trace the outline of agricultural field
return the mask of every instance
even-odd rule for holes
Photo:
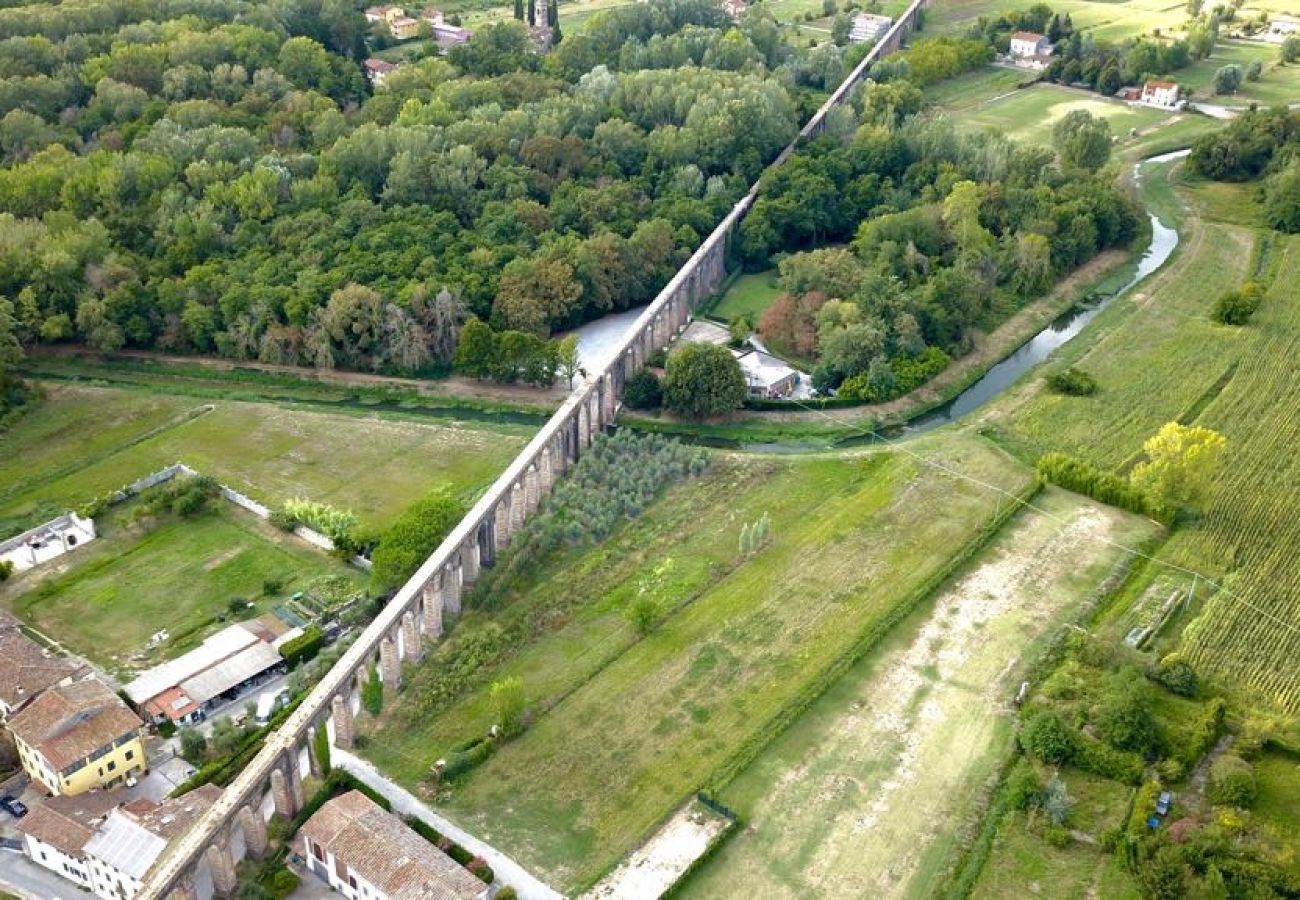
[[[1135,106],[1085,91],[1054,84],[1043,83],[1009,94],[1004,94],[982,104],[969,105],[952,113],[951,117],[959,129],[978,131],[993,129],[1017,141],[1048,147],[1052,146],[1052,130],[1057,122],[1074,110],[1085,110],[1096,116],[1107,120],[1113,133],[1121,138],[1119,145],[1121,149],[1135,130],[1140,133],[1161,128],[1180,117],[1164,111]]]
[[[47,398],[0,437],[0,522],[13,532],[77,506],[179,460],[271,506],[299,495],[355,511],[365,526],[380,528],[390,523],[413,500],[440,487],[466,498],[475,494],[507,464],[533,431],[529,426],[467,425],[450,419],[436,424],[362,414],[324,413],[280,404],[215,401],[98,387],[46,384]]]
[[[578,607],[514,657],[501,673],[521,675],[536,719],[527,731],[437,797],[439,809],[566,891],[589,885],[635,846],[692,792],[741,768],[770,738],[773,717],[819,692],[836,660],[846,660],[924,598],[1001,507],[996,495],[923,466],[908,455],[878,452],[820,458],[722,456],[702,479],[674,488],[640,518],[591,550],[570,553],[528,575],[517,596],[546,610],[548,592],[577,598]],[[418,791],[432,762],[453,745],[484,732],[493,719],[485,690],[477,690],[443,712],[420,717],[419,728],[401,727],[400,705],[415,702],[416,675],[393,717],[368,736],[364,752],[383,769]],[[1028,486],[1030,473],[978,437],[948,436],[917,440],[913,451],[1013,492]],[[639,641],[626,618],[628,604],[643,591],[651,591],[674,611]],[[769,514],[774,539],[751,557],[738,558],[740,527]],[[476,612],[456,639],[473,643],[492,623]]]
[[[756,321],[780,293],[777,273],[774,268],[760,272],[742,274],[735,279],[711,312],[712,316],[728,321],[748,315]]]
[[[1300,65],[1281,65],[1278,58],[1279,49],[1277,45],[1257,42],[1220,41],[1211,56],[1175,73],[1174,77],[1179,83],[1194,93],[1194,99],[1208,103],[1229,106],[1244,106],[1254,103],[1268,105],[1300,102]],[[1213,88],[1214,75],[1225,65],[1239,65],[1244,73],[1251,62],[1259,62],[1265,67],[1261,78],[1258,82],[1243,81],[1239,90],[1235,94],[1225,95],[1215,94]]]
[[[173,655],[185,648],[186,637],[196,640],[202,630],[227,613],[232,600],[239,598],[255,603],[255,609],[240,611],[241,618],[272,610],[285,597],[326,576],[342,576],[363,592],[366,577],[329,555],[218,499],[209,510],[194,518],[167,519],[148,529],[127,523],[124,517],[139,501],[119,507],[100,520],[101,538],[55,562],[7,583],[0,592],[0,602],[43,633],[112,670],[123,671],[156,630],[167,629],[173,641],[166,654]]]
[[[1168,0],[1128,0],[1124,2],[1107,2],[1103,0],[1057,0],[1050,4],[1054,12],[1070,15],[1075,26],[1084,29],[1099,38],[1116,41],[1152,32],[1157,28],[1166,33],[1177,28],[1185,19],[1185,4],[1173,3]],[[962,33],[981,16],[990,16],[1023,9],[1030,5],[1022,0],[952,0],[936,4],[926,11],[926,32],[934,34]]]
[[[1118,545],[1133,545],[1154,532],[1149,522],[1051,488],[1034,500],[1037,509],[1020,512],[999,537],[881,648],[858,664],[718,796],[747,825],[692,878],[682,897],[800,897],[863,894],[875,897],[929,896],[936,889],[962,831],[953,825],[978,816],[982,791],[1000,759],[1013,722],[1017,659],[1034,657],[1039,639],[1076,610],[1128,556]]]

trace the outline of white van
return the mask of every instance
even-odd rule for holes
[[[260,695],[255,714],[256,722],[259,726],[267,724],[271,718],[283,705],[287,698],[287,690],[282,690],[278,692],[266,692]]]

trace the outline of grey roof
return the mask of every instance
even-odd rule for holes
[[[194,703],[202,704],[276,665],[283,661],[279,651],[270,644],[259,641],[181,683],[180,688]]]
[[[200,646],[179,657],[147,670],[125,687],[126,693],[135,704],[141,705],[167,690],[201,673],[258,641],[258,637],[241,625],[235,624],[215,633],[204,640]]]
[[[97,857],[113,868],[135,879],[142,879],[157,858],[161,855],[167,844],[166,839],[152,833],[120,810],[115,810],[104,822],[96,833],[85,846],[85,855]]]

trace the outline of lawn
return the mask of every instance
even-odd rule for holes
[[[980,104],[1013,91],[1037,79],[1039,74],[990,65],[978,70],[932,84],[924,89],[926,101],[942,108],[950,114]]]
[[[1163,125],[1176,117],[1169,113],[1145,107],[1137,107],[1092,93],[1055,84],[1041,83],[1012,94],[954,112],[951,117],[960,129],[979,131],[992,129],[1014,140],[1048,147],[1052,146],[1052,129],[1058,121],[1074,110],[1085,110],[1108,121],[1113,134],[1121,137],[1121,144],[1134,128],[1141,131]]]
[[[911,607],[962,546],[974,539],[999,505],[994,495],[924,467],[906,455],[882,453],[822,458],[727,457],[702,480],[676,488],[637,521],[586,554],[573,554],[532,574],[520,592],[526,603],[551,590],[581,597],[581,610],[516,658],[509,671],[522,675],[533,709],[544,714],[525,732],[441,798],[440,809],[567,891],[587,886],[640,842],[667,814],[734,760],[739,767],[771,737],[771,720],[887,618]],[[441,713],[421,717],[419,729],[386,726],[367,744],[365,753],[410,787],[417,787],[427,768],[448,745],[483,731],[492,720],[480,693]],[[914,443],[916,451],[1013,491],[1026,486],[1028,473],[979,438],[932,436]],[[637,641],[622,611],[646,583],[679,606],[646,638]],[[774,541],[750,559],[737,559],[738,530],[765,512],[771,516]]]
[[[153,632],[166,628],[180,645],[167,648],[167,655],[174,655],[187,643],[182,640],[226,612],[230,600],[237,597],[257,601],[258,611],[268,611],[284,598],[322,576],[343,574],[364,588],[364,576],[318,550],[219,500],[212,509],[193,519],[169,519],[149,530],[122,524],[120,512],[102,520],[102,538],[59,561],[60,570],[38,570],[6,586],[0,597],[25,621],[91,659],[120,671],[133,653],[142,650]],[[276,581],[281,586],[265,598],[264,582]],[[44,580],[35,582],[38,571]]]
[[[436,423],[366,415],[327,413],[280,404],[198,400],[95,387],[47,385],[48,398],[0,438],[0,519],[14,527],[60,513],[179,460],[271,505],[299,495],[353,509],[367,526],[384,527],[417,497],[442,487],[468,499],[502,470],[533,431],[529,426],[473,425],[443,419]]]
[[[1216,46],[1213,55],[1173,74],[1178,83],[1194,91],[1195,99],[1214,104],[1233,106],[1245,106],[1252,102],[1267,105],[1300,102],[1300,66],[1279,64],[1279,46],[1272,44],[1221,41]],[[1218,70],[1227,65],[1239,65],[1244,73],[1251,62],[1263,63],[1264,69],[1261,79],[1257,82],[1243,81],[1241,87],[1235,94],[1223,95],[1215,94],[1213,88],[1214,77]]]
[[[690,882],[684,897],[929,896],[935,891],[961,836],[960,824],[978,815],[983,788],[997,767],[1015,716],[1007,702],[1020,678],[1010,663],[1034,655],[1041,637],[1077,609],[1126,555],[1107,540],[1129,545],[1152,533],[1149,523],[1053,488],[1035,501],[1048,515],[1026,511],[1015,518],[995,541],[878,650],[859,663],[721,793],[720,800],[739,813],[746,825]]]
[[[769,269],[761,272],[742,274],[733,281],[712,312],[713,316],[728,321],[732,321],[739,317],[749,315],[756,322],[759,317],[781,292],[779,286],[776,269]]]
[[[1050,5],[1054,12],[1070,15],[1073,23],[1100,38],[1114,41],[1149,33],[1157,27],[1169,32],[1185,19],[1185,6],[1165,0],[1130,0],[1126,2],[1107,2],[1103,0],[1058,0]],[[962,33],[981,16],[991,16],[1025,9],[1029,5],[1022,0],[947,0],[936,4],[926,11],[925,30],[927,34],[943,34]]]

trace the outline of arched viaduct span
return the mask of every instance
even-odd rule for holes
[[[234,891],[233,847],[255,856],[267,852],[266,797],[271,796],[271,814],[291,818],[303,805],[302,776],[310,739],[316,728],[328,728],[339,747],[350,748],[354,738],[355,695],[376,664],[387,692],[401,689],[401,661],[420,659],[424,642],[442,636],[444,620],[459,615],[462,591],[477,580],[481,567],[490,564],[598,433],[614,421],[625,379],[684,328],[695,305],[724,281],[727,243],[758,195],[759,183],[754,184],[639,317],[603,370],[588,376],[323,678],[188,833],[174,843],[142,885],[137,900],[193,900],[210,892],[227,895]],[[831,111],[848,100],[878,58],[899,48],[929,0],[915,0],[768,168],[768,172],[787,161],[802,141],[820,134]]]

